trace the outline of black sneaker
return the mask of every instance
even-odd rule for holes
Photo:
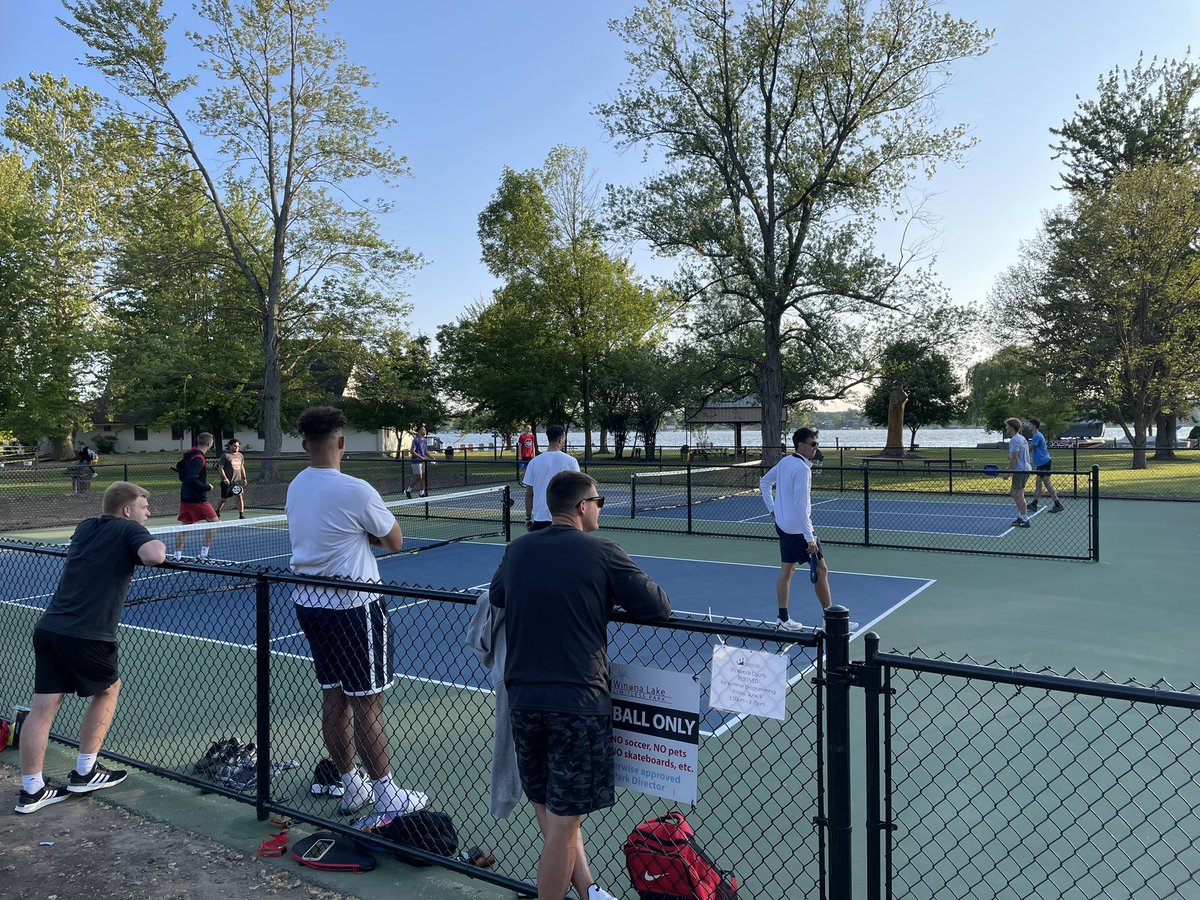
[[[1036,511],[1038,509],[1039,501],[1033,500],[1028,503],[1028,510],[1032,511]]]
[[[81,775],[74,771],[70,773],[66,790],[73,793],[86,793],[115,786],[126,779],[128,772],[120,770],[111,770],[97,762],[89,774]]]
[[[412,499],[412,494],[411,489],[407,489],[406,488],[405,493],[407,499]]]
[[[15,807],[15,812],[19,814],[30,814],[44,807],[69,799],[69,795],[64,789],[44,785],[42,789],[34,794],[30,794],[23,790],[20,791],[18,802]]]

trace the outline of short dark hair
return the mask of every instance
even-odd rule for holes
[[[1026,421],[1030,424],[1035,428],[1040,430],[1041,422],[1040,420],[1036,418],[1031,417]]]
[[[551,515],[570,515],[573,508],[582,500],[595,494],[597,487],[596,481],[589,475],[571,470],[564,470],[553,476],[546,488],[547,505]]]
[[[546,428],[546,438],[549,443],[554,443],[561,439],[566,433],[566,429],[559,425],[551,425]]]
[[[816,430],[805,427],[801,427],[795,431],[792,437],[793,446],[796,450],[802,445],[818,435]]]
[[[328,438],[336,432],[345,428],[347,420],[343,411],[335,407],[329,406],[315,406],[304,410],[299,417],[297,427],[302,438],[319,442]]]

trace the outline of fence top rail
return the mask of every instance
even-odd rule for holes
[[[874,663],[885,667],[1039,689],[1179,708],[1200,709],[1200,695],[1148,686],[1125,684],[1107,684],[1079,678],[946,660],[929,659],[900,654],[877,652],[869,655],[868,664]]]
[[[356,587],[386,596],[436,600],[468,605],[476,603],[481,591],[466,589],[458,590],[391,582],[361,582],[322,576],[300,574],[285,570],[254,567],[236,563],[177,561],[168,559],[159,568],[263,581],[269,583],[338,588]],[[801,633],[783,632],[772,626],[675,616],[668,620],[651,622],[634,618],[618,610],[611,617],[612,621],[631,624],[661,626],[675,630],[714,635],[721,638],[733,637],[809,647],[820,647],[824,640],[823,632]],[[0,540],[0,550],[18,551],[43,556],[65,558],[67,554],[66,546],[32,544],[18,541]]]

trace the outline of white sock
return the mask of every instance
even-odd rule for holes
[[[377,810],[381,811],[398,810],[401,799],[398,789],[390,772],[378,779],[373,779],[372,784]]]
[[[342,773],[341,777],[344,791],[348,795],[352,797],[360,793],[365,782],[360,772],[356,768],[350,772],[346,773]]]
[[[209,547],[205,546],[200,548],[199,554],[200,558],[207,558],[209,555]]]
[[[86,775],[92,771],[97,761],[98,754],[94,753],[89,754],[79,753],[77,756],[77,762],[75,770],[79,775]]]
[[[22,790],[31,795],[36,794],[44,788],[45,784],[42,772],[38,772],[30,775],[22,775]]]
[[[173,558],[176,560],[180,560],[182,557],[182,550],[176,549],[173,554]]]

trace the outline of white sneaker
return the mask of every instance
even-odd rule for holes
[[[377,799],[375,805],[376,813],[381,814],[385,813],[408,814],[424,809],[429,806],[429,799],[426,793],[398,788],[392,796]]]
[[[587,900],[618,900],[615,896],[593,884],[589,887],[587,895]]]
[[[790,618],[787,620],[777,620],[777,627],[788,631],[797,632],[803,630],[804,626],[797,620]]]

